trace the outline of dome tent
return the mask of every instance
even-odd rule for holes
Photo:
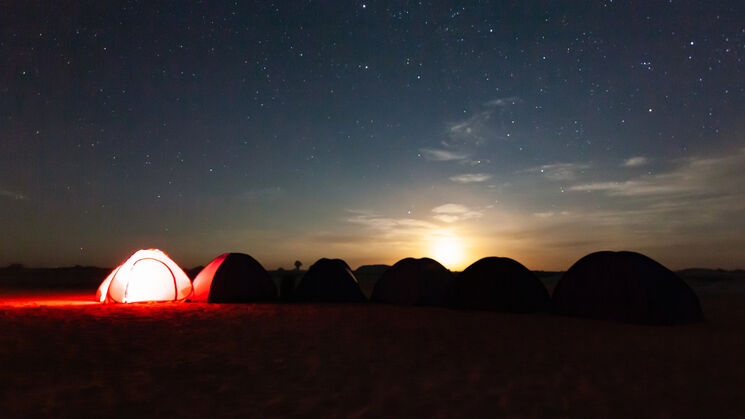
[[[558,314],[616,321],[655,324],[671,324],[697,321],[703,318],[699,301],[693,290],[674,273],[649,257],[633,252],[623,252],[601,251],[584,256],[565,272],[557,284],[552,299],[553,312]]]
[[[371,299],[377,302],[410,305],[441,305],[446,304],[452,292],[454,281],[452,273],[437,261],[429,258],[404,258],[385,271],[376,283],[374,287]]]
[[[193,292],[190,297],[190,301],[205,301],[215,303],[272,301],[276,299],[277,293],[276,286],[260,263],[250,256],[242,253],[226,253],[217,257],[201,270],[193,282]]]
[[[178,265],[163,252],[157,249],[143,249],[136,252],[123,263],[111,272],[98,288],[97,298],[100,302],[127,303],[154,301],[177,301],[185,299],[192,292],[192,284],[188,277]]]
[[[527,268],[513,259],[496,257],[486,257],[472,264],[456,277],[453,305],[457,307],[520,313],[550,311],[551,307],[551,302],[549,294],[542,282]]]
[[[340,259],[332,259],[322,258],[315,262],[307,271],[294,291],[294,300],[301,302],[363,302],[367,300],[361,290],[358,282],[347,263]]]

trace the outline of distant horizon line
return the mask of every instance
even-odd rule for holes
[[[0,270],[25,269],[29,270],[38,269],[45,269],[49,270],[60,269],[88,268],[109,270],[117,267],[110,267],[94,265],[83,265],[79,264],[59,266],[28,266],[22,263],[12,263],[0,266]],[[727,272],[745,272],[745,268],[741,268],[727,269],[718,267],[716,268],[696,266],[678,269],[671,269],[672,271],[677,272],[695,270],[701,270]],[[307,271],[307,269],[284,268],[280,266],[272,269],[264,267],[266,271],[277,271],[281,270],[288,271]],[[527,268],[532,272],[553,272],[557,273],[566,272],[569,268],[561,270],[543,269],[533,269]],[[356,271],[363,267],[374,266],[394,266],[384,263],[372,263],[368,264],[363,264],[351,270]],[[192,270],[198,268],[203,268],[207,265],[197,265],[185,268],[178,265],[185,270]],[[464,270],[453,270],[445,267],[452,272],[461,272]]]

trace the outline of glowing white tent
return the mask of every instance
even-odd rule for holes
[[[192,291],[192,284],[189,278],[179,266],[163,252],[157,249],[144,249],[136,252],[123,263],[111,272],[98,288],[97,298],[100,302],[113,303],[128,303],[152,301],[178,301],[186,299]]]

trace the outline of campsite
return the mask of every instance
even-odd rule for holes
[[[39,415],[73,416],[91,410],[102,416],[183,416],[242,415],[254,417],[320,416],[329,417],[431,416],[612,417],[666,417],[737,416],[745,407],[739,393],[745,384],[745,366],[739,360],[745,348],[745,271],[688,270],[678,273],[700,298],[705,321],[673,326],[654,326],[551,315],[545,312],[513,313],[404,304],[267,302],[236,304],[193,302],[102,304],[95,299],[95,282],[72,289],[54,288],[54,276],[25,290],[9,279],[23,277],[23,268],[13,273],[0,268],[0,351],[0,358],[6,361],[0,379],[6,384],[0,400],[8,417]],[[360,287],[369,298],[384,267],[360,268]],[[562,274],[534,272],[550,292]],[[292,271],[270,271],[275,284]]]
[[[519,0],[44,1],[0,0],[0,418],[479,418],[745,418],[745,0]]]

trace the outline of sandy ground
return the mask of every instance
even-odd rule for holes
[[[708,322],[686,326],[656,327],[620,324],[545,315],[519,315],[369,304],[349,305],[214,305],[187,303],[124,305],[93,304],[90,294],[56,292],[27,294],[0,291],[0,417],[54,416],[106,416],[387,417],[744,417],[745,405],[745,294],[712,293],[701,298]]]

